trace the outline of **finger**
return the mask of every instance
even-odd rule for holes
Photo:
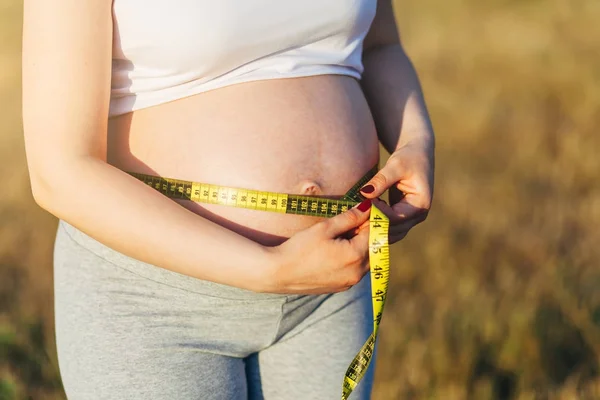
[[[392,244],[397,242],[405,238],[409,231],[414,227],[426,219],[423,217],[417,217],[409,220],[399,225],[394,226],[390,228],[388,239],[389,243]]]
[[[384,201],[379,199],[372,199],[372,206],[375,206],[387,215],[392,218],[397,218],[394,212],[388,204]],[[370,222],[371,221],[367,220],[359,226],[354,229],[348,233],[352,233],[346,238],[350,238],[362,232],[362,230],[370,228]],[[398,221],[399,224],[403,221]]]
[[[373,206],[377,207],[382,213],[388,217],[391,226],[399,224],[405,221],[397,215],[396,211],[383,200],[379,199],[373,199],[372,202]]]
[[[394,225],[390,227],[390,232],[407,231],[411,229],[415,226],[423,222],[427,217],[427,213],[421,213],[403,221],[399,224]]]
[[[357,235],[365,229],[369,229],[370,223],[368,220],[364,222],[359,226],[349,231],[342,235],[340,236],[346,239],[350,239]]]
[[[350,239],[350,243],[356,252],[356,254],[360,256],[360,261],[363,267],[368,267],[369,238],[369,229],[362,229],[357,235]]]
[[[394,211],[393,212],[396,217],[393,222],[390,223],[393,225],[398,225],[412,220],[416,218],[423,218],[427,216],[428,210],[423,208],[417,207],[405,201],[402,201],[394,205],[390,208]]]
[[[390,245],[393,244],[394,244],[402,240],[407,236],[408,232],[399,232],[399,233],[392,235],[389,236],[388,241]]]
[[[389,231],[388,238],[388,240],[389,244],[393,244],[405,238],[410,230],[414,225],[402,224],[403,225],[391,227]]]
[[[432,201],[432,187],[426,175],[420,173],[412,175],[411,179],[398,183],[395,188],[391,188],[390,193],[390,201],[394,209],[400,215],[405,214],[405,218],[409,218],[420,210],[427,212],[430,209]]]
[[[351,239],[351,244],[359,251],[367,253],[369,246],[368,241],[369,233],[369,229],[362,229],[358,234]]]
[[[390,161],[370,180],[360,189],[362,195],[367,198],[373,199],[380,196],[389,188],[402,179],[402,173],[398,166],[398,163]]]
[[[390,188],[389,194],[390,200],[394,214],[398,216],[399,220],[391,221],[393,225],[399,223],[403,220],[407,220],[415,217],[418,215],[424,215],[426,216],[431,206],[432,197],[430,185],[425,177],[415,175],[413,178],[405,182],[400,182],[395,186]]]
[[[337,237],[359,226],[368,220],[370,214],[369,212],[371,205],[371,201],[367,199],[355,207],[343,213],[322,222],[326,228],[326,235],[331,238]]]
[[[396,185],[395,185],[391,187],[390,188],[388,192],[390,205],[391,204],[395,204],[399,202],[404,198],[405,194],[404,192],[398,189]]]
[[[366,221],[358,227],[356,228],[355,233],[355,234],[359,234],[361,232],[365,229],[369,229],[370,225],[370,221],[366,220],[368,221]]]

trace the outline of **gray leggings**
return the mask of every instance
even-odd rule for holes
[[[343,293],[317,296],[261,294],[196,279],[143,263],[110,249],[61,220],[57,233],[54,258],[56,335],[60,370],[66,394],[70,400],[135,399],[177,400],[182,399],[230,400],[246,399],[289,400],[340,399],[345,369],[372,331],[372,308],[370,300],[370,280],[368,275],[358,285]],[[374,359],[369,371],[352,396],[352,400],[369,399],[372,386]]]

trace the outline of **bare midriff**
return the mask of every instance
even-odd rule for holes
[[[122,170],[227,186],[258,190],[332,197],[341,196],[379,160],[379,146],[373,119],[358,81],[351,77],[336,75],[324,75],[312,77],[267,80],[232,85],[109,119],[108,162]],[[272,213],[215,205],[178,201],[182,206],[227,228],[265,245],[276,245],[297,232],[318,222],[320,218]]]

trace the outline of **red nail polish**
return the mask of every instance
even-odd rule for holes
[[[368,199],[360,203],[357,208],[362,212],[366,212],[371,206],[371,201],[372,200]]]
[[[372,185],[365,185],[360,191],[367,194],[373,193],[375,190],[374,186]]]

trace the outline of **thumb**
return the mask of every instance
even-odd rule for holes
[[[361,195],[366,198],[374,199],[382,195],[384,192],[398,181],[396,174],[393,174],[391,168],[386,168],[384,167],[365,185],[360,189]]]
[[[326,235],[332,238],[337,237],[359,226],[369,219],[370,214],[369,212],[371,205],[371,200],[367,199],[355,207],[343,213],[324,221],[326,228]]]

